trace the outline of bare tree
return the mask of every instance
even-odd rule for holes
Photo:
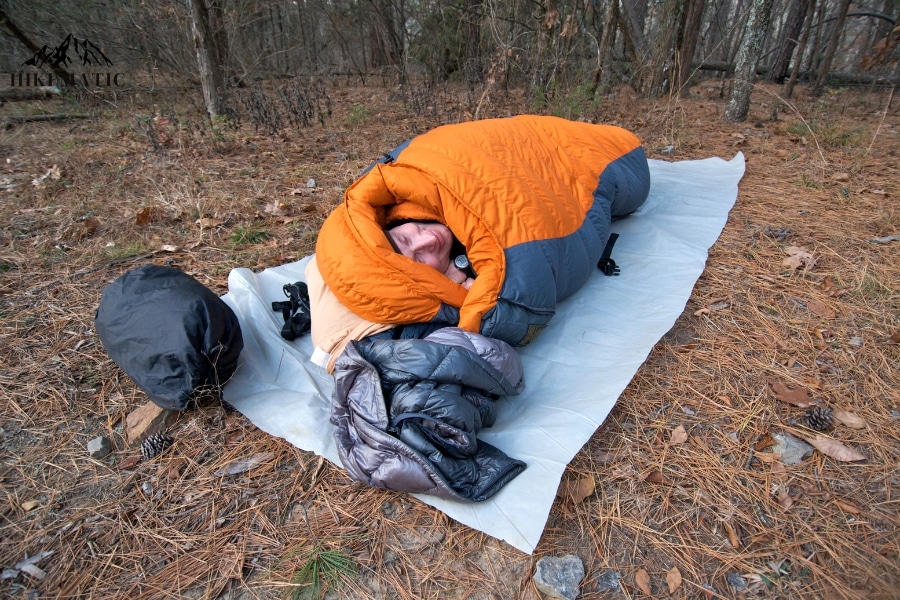
[[[464,18],[465,22],[465,71],[467,83],[471,86],[482,81],[483,77],[483,71],[480,33],[483,14],[480,0],[465,0]]]
[[[214,118],[223,114],[225,110],[223,97],[225,92],[224,79],[218,56],[218,52],[211,29],[209,15],[206,0],[187,0],[191,13],[192,31],[204,101],[209,118]]]
[[[776,54],[768,73],[767,80],[782,84],[788,73],[790,62],[798,43],[799,38],[810,7],[811,0],[792,0],[788,12],[776,49]]]
[[[796,82],[798,78],[803,57],[810,35],[813,17],[815,13],[816,4],[816,0],[810,0],[810,5],[807,12],[801,36],[791,71],[790,77],[784,88],[783,94],[787,99],[791,98]]]
[[[675,83],[680,94],[687,95],[689,91],[688,85],[691,74],[691,67],[693,59],[700,36],[700,31],[703,17],[706,6],[706,0],[689,0],[687,9],[684,13],[684,19],[679,29],[679,35],[676,41],[676,66]]]
[[[837,22],[833,26],[826,49],[825,54],[819,67],[817,75],[811,92],[816,95],[821,93],[824,87],[826,77],[829,71],[840,41],[850,4],[850,0],[841,0],[838,10]]]
[[[18,40],[32,53],[36,55],[43,50],[27,36],[12,20],[4,11],[0,6],[0,23]],[[47,64],[57,76],[65,80],[69,76],[66,70],[54,62],[50,60]]]
[[[750,97],[769,22],[770,14],[773,0],[751,0],[750,11],[736,58],[735,72],[732,84],[732,93],[730,101],[722,119],[729,122],[740,122],[746,119],[749,109]]]

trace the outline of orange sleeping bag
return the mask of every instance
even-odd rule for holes
[[[415,138],[393,150],[382,164],[375,165],[346,190],[345,201],[324,222],[316,246],[316,259],[323,278],[340,302],[359,316],[374,322],[397,324],[443,322],[522,346],[533,338],[551,318],[559,301],[580,288],[594,270],[608,239],[611,218],[633,212],[646,198],[649,188],[649,170],[639,139],[624,129],[539,116],[520,116],[442,126]],[[433,269],[396,253],[383,231],[386,224],[399,219],[437,220],[447,225],[463,246],[478,276],[469,291]]]

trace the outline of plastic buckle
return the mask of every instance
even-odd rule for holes
[[[599,260],[597,265],[598,269],[606,276],[618,276],[620,273],[620,268],[616,264],[614,260],[610,258],[603,258]]]

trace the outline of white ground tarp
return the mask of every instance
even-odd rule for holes
[[[532,553],[540,538],[566,465],[603,422],[649,352],[682,313],[694,285],[704,269],[708,250],[719,236],[737,196],[737,187],[746,167],[742,153],[727,161],[718,158],[676,162],[649,161],[652,181],[649,199],[637,213],[612,225],[620,235],[612,256],[622,271],[616,278],[596,273],[580,291],[559,305],[556,316],[534,343],[521,350],[527,389],[518,397],[500,400],[496,426],[484,431],[479,437],[527,463],[527,469],[490,500],[479,504],[456,503],[425,496],[419,498],[462,523],[503,540],[522,551]],[[281,338],[282,315],[271,310],[271,302],[283,300],[282,285],[303,279],[307,259],[254,273],[247,269],[236,269],[229,275],[229,292],[223,298],[239,316],[245,344],[239,369],[224,390],[224,398],[261,429],[340,465],[329,420],[329,406],[333,383],[329,374],[309,361],[313,348],[308,336],[290,343]]]

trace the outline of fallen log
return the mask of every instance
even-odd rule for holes
[[[0,102],[11,101],[23,101],[44,99],[61,95],[61,89],[55,86],[43,86],[34,88],[28,87],[16,88],[12,88],[0,90]]]
[[[51,121],[73,119],[83,119],[90,118],[90,115],[78,114],[42,114],[38,115],[7,116],[0,118],[0,130],[6,130],[11,128],[15,124],[31,122]]]
[[[829,72],[826,76],[826,84],[834,86],[855,85],[891,86],[895,87],[900,86],[900,78],[858,73],[836,72]],[[727,78],[733,71],[733,65],[726,62],[705,61],[692,64],[692,69],[707,70],[725,72]],[[765,76],[768,71],[768,67],[760,66],[756,72],[758,76]],[[799,75],[801,80],[811,77],[810,73],[801,70]]]

